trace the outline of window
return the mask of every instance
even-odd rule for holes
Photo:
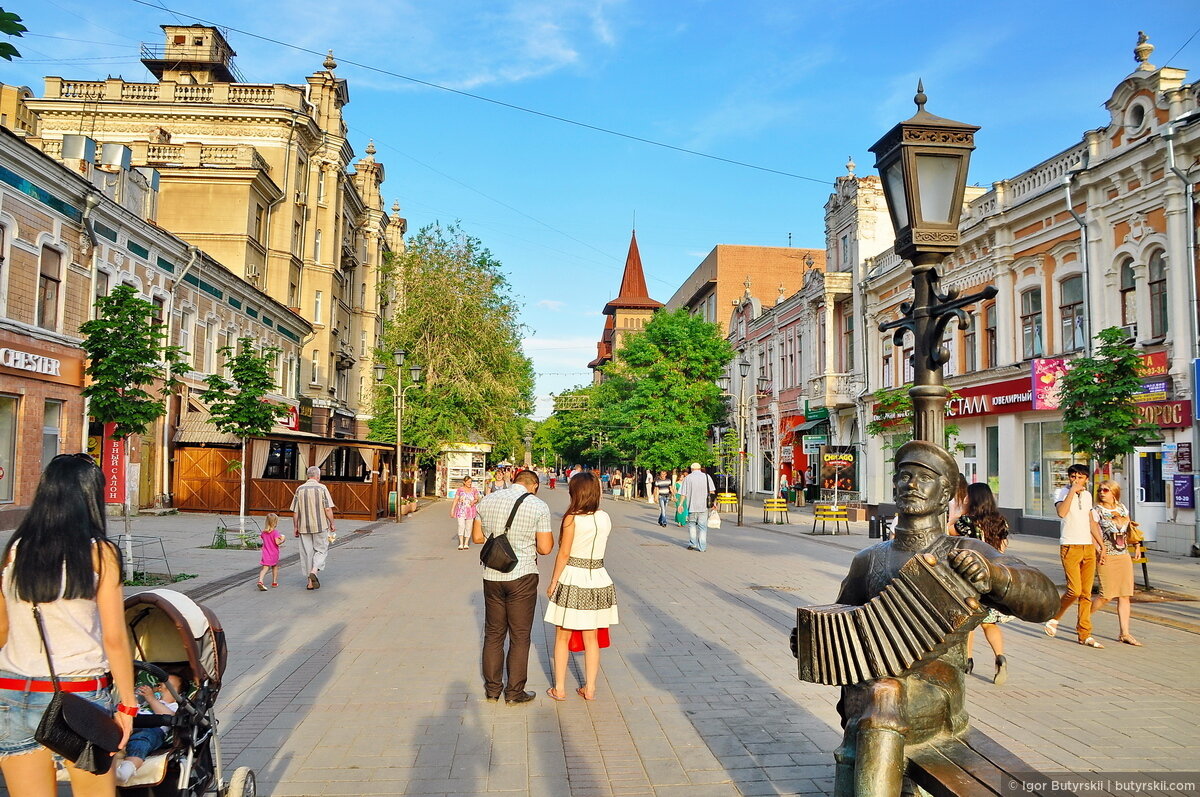
[[[179,330],[178,345],[182,350],[185,363],[192,356],[191,347],[191,334],[192,316],[189,311],[183,311],[180,315],[180,326]]]
[[[18,399],[14,396],[0,396],[0,467],[10,476],[0,480],[0,503],[11,503],[14,499],[16,437],[17,433],[17,419]]]
[[[889,388],[893,386],[894,377],[892,357],[892,353],[885,353],[882,359],[881,386],[884,388]]]
[[[359,309],[361,310],[366,308],[367,286],[365,282],[360,284]]]
[[[854,318],[852,304],[848,302],[844,307],[843,323],[845,348],[843,361],[844,365],[843,372],[849,373],[854,371],[855,365],[855,341]]]
[[[996,304],[991,304],[984,309],[984,343],[986,358],[986,367],[994,367],[998,366]]]
[[[60,445],[63,402],[55,400],[46,400],[44,404],[43,422],[42,455],[41,465],[44,470],[49,461],[60,452]]]
[[[55,330],[58,324],[58,311],[62,254],[49,246],[43,246],[41,250],[38,290],[36,324],[46,329]]]
[[[204,361],[203,370],[208,373],[212,373],[215,371],[216,359],[217,337],[217,326],[215,322],[209,321],[206,326],[205,342]]]
[[[318,184],[317,199],[318,203],[324,203],[326,198],[326,174],[324,170],[320,170],[318,177]]]
[[[979,320],[972,315],[968,315],[970,324],[962,331],[962,358],[961,365],[965,374],[969,374],[978,370],[976,326]]]
[[[1061,332],[1061,344],[1063,352],[1080,351],[1085,347],[1084,323],[1083,276],[1073,276],[1062,281],[1060,286],[1061,298],[1060,310]]]
[[[265,224],[265,212],[263,206],[255,203],[254,225],[253,232],[254,240],[260,243],[264,242]]]
[[[914,350],[910,347],[903,349],[903,361],[902,365],[903,369],[904,384],[909,384],[915,381],[915,371],[913,361]]]
[[[313,324],[322,324],[323,296],[323,292],[318,290],[314,295]]]
[[[1148,272],[1148,284],[1150,308],[1151,338],[1165,337],[1168,327],[1166,269],[1163,255],[1160,250],[1150,257]]]
[[[1056,491],[1067,484],[1066,470],[1076,459],[1071,453],[1068,439],[1062,428],[1062,421],[1050,421],[1039,423],[1025,423],[1024,430],[1026,451],[1025,514],[1037,517],[1046,517],[1058,519],[1053,499]]]
[[[165,300],[162,296],[155,296],[152,298],[153,314],[153,319],[155,324],[160,326],[164,324]]]
[[[850,262],[850,252],[849,235],[841,235],[840,241],[839,260],[839,270],[844,271],[849,270]]]
[[[943,331],[943,336],[940,347],[946,350],[948,357],[943,369],[944,375],[951,376],[958,374],[957,368],[958,364],[956,358],[957,353],[955,345],[955,337],[949,326]]]
[[[1036,288],[1028,290],[1021,294],[1022,355],[1024,359],[1043,356],[1042,309],[1041,290]]]
[[[995,495],[999,496],[1000,485],[999,480],[999,426],[989,426],[985,428],[986,448],[986,482]]]
[[[314,350],[312,354],[311,365],[311,374],[310,383],[315,385],[320,384],[319,373],[319,351]]]
[[[301,254],[301,247],[302,227],[300,221],[295,221],[293,225],[291,252],[293,255],[300,256]]]
[[[363,330],[360,334],[360,357],[365,358],[367,353],[367,332]]]
[[[300,308],[300,303],[299,296],[300,270],[296,265],[290,268],[288,292],[288,307],[293,308]]]
[[[315,233],[314,242],[314,250],[313,259],[315,263],[320,263],[322,252],[322,232],[319,228]]]
[[[296,478],[297,444],[290,442],[270,442],[270,446],[266,464],[264,469],[263,478],[272,479],[287,479],[292,480]]]
[[[1137,321],[1136,302],[1136,287],[1132,259],[1127,259],[1122,264],[1120,270],[1120,289],[1121,321],[1122,325],[1128,327],[1135,326]]]
[[[95,286],[94,299],[98,299],[108,295],[110,288],[110,276],[107,272],[97,270],[95,274]]]

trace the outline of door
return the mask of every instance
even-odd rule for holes
[[[1166,519],[1167,514],[1166,497],[1167,483],[1163,481],[1162,468],[1162,450],[1160,446],[1137,447],[1134,454],[1132,514],[1142,528],[1147,541],[1155,541],[1158,522]]]
[[[962,473],[968,484],[973,484],[979,481],[978,476],[978,467],[977,448],[975,444],[962,444]]]

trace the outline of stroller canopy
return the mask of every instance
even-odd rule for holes
[[[217,618],[211,611],[180,592],[166,589],[155,589],[137,593],[125,599],[125,619],[130,631],[135,657],[150,662],[159,663],[188,662],[196,682],[207,680],[219,686],[226,663],[226,647],[224,633]]]

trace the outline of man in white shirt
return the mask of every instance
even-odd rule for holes
[[[1077,604],[1077,636],[1080,644],[1095,648],[1104,647],[1092,636],[1091,609],[1091,594],[1096,568],[1096,552],[1090,526],[1093,501],[1088,486],[1089,472],[1086,466],[1074,463],[1067,470],[1069,485],[1058,490],[1054,499],[1060,522],[1060,556],[1068,585],[1061,599],[1058,613],[1045,624],[1046,633],[1053,637],[1057,632],[1059,622],[1072,604]]]
[[[690,467],[690,472],[682,481],[681,492],[687,501],[689,541],[688,550],[706,551],[707,520],[708,514],[708,496],[715,493],[715,486],[711,477],[703,471],[699,462],[693,462]]]

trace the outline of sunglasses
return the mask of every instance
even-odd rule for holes
[[[1099,492],[1103,493],[1107,493],[1111,491],[1107,488],[1101,487],[1100,489],[1099,487]]]

